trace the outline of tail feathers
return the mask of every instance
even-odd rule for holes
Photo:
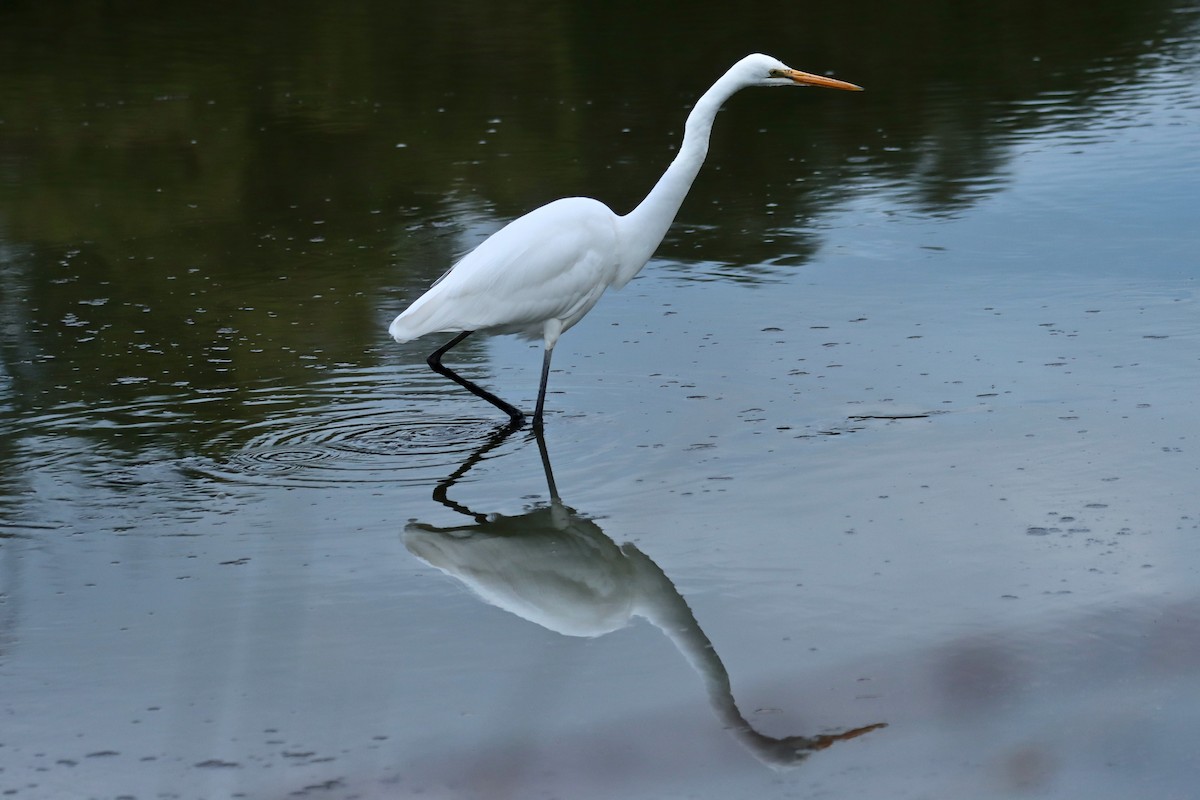
[[[388,329],[389,335],[398,343],[406,343],[418,337],[412,334],[407,327],[398,316],[390,325]]]
[[[399,343],[407,342],[431,333],[467,330],[461,324],[462,320],[455,313],[448,313],[444,303],[428,303],[429,293],[417,299],[417,300],[392,321],[388,330],[390,335]]]
[[[423,335],[432,331],[423,329],[411,319],[407,317],[407,311],[393,320],[388,329],[389,334],[397,343],[404,343],[418,338]]]

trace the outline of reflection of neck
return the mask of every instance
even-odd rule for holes
[[[711,696],[718,699],[721,706],[740,719],[732,698],[728,674],[708,637],[700,627],[692,611],[671,581],[654,562],[631,543],[621,544],[621,550],[633,565],[638,585],[636,613],[644,616],[667,635],[692,666],[703,678]],[[722,721],[730,722],[722,712]]]
[[[879,724],[862,727],[838,734],[829,734],[812,737],[795,736],[778,739],[759,733],[742,715],[735,702],[728,673],[711,642],[699,625],[689,606],[670,580],[657,565],[629,542],[620,548],[634,566],[639,586],[637,613],[644,616],[667,635],[704,681],[710,704],[722,723],[761,761],[775,767],[795,766],[814,751],[824,749],[837,741],[852,738],[884,726]]]
[[[711,705],[723,724],[753,748],[752,740],[758,735],[736,706],[728,673],[710,640],[700,627],[691,609],[670,580],[653,561],[643,554],[630,542],[620,548],[634,564],[639,581],[643,583],[639,598],[638,613],[644,614],[649,621],[665,633],[704,681]]]

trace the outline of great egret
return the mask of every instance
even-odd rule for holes
[[[444,354],[472,333],[514,334],[531,339],[542,337],[545,349],[533,427],[540,430],[552,352],[560,335],[578,322],[596,303],[608,287],[622,288],[644,267],[664,237],[706,156],[711,128],[720,106],[737,91],[752,86],[813,86],[859,91],[855,84],[792,69],[773,57],[754,53],[737,62],[701,96],[686,119],[684,137],[675,158],[644,200],[626,216],[617,215],[596,199],[573,197],[551,202],[505,225],[454,265],[391,323],[389,333],[400,344],[430,333],[460,332],[426,359],[431,368],[506,412],[515,428],[524,422],[523,412],[442,364]]]

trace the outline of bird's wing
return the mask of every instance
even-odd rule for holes
[[[393,322],[392,334],[407,340],[431,332],[472,330],[539,335],[544,321],[557,318],[570,325],[592,306],[614,278],[619,257],[613,214],[602,203],[582,198],[569,198],[546,205],[508,224],[467,255]]]

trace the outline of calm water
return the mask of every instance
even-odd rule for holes
[[[1200,428],[1194,409],[1200,386],[1200,5],[1179,1],[1092,4],[1086,14],[1027,1],[980,9],[949,2],[748,9],[693,2],[685,17],[624,3],[530,4],[519,13],[476,3],[296,3],[283,12],[176,2],[168,12],[107,3],[13,4],[0,12],[0,793],[19,798],[1191,797],[1200,775]],[[545,438],[495,436],[501,416],[426,370],[423,357],[441,341],[392,344],[385,324],[453,261],[506,221],[559,195],[590,194],[626,212],[667,166],[690,103],[734,60],[752,50],[865,85],[866,93],[744,91],[719,116],[708,162],[659,254],[629,287],[608,297],[557,347]],[[540,348],[504,338],[465,343],[454,363],[514,403],[533,405]]]

